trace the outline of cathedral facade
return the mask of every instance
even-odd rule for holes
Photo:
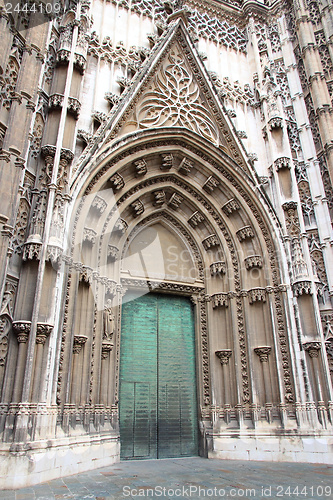
[[[333,250],[332,245],[333,189],[333,7],[330,0],[187,0],[183,1],[141,0],[70,0],[64,3],[19,3],[0,7],[1,38],[0,71],[0,215],[1,243],[0,378],[1,488],[19,487],[115,463],[120,460],[200,455],[214,458],[333,463]]]

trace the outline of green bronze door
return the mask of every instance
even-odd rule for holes
[[[119,399],[120,421],[121,458],[125,459],[164,458],[196,455],[198,446],[197,439],[197,424],[195,362],[194,323],[192,307],[189,299],[183,297],[154,294],[148,294],[124,303],[122,309],[122,324],[120,366],[120,395]]]

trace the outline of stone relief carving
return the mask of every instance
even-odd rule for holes
[[[115,326],[115,317],[112,308],[111,301],[109,298],[108,300],[104,307],[103,316],[103,340],[111,341],[113,337]]]
[[[149,91],[145,94],[135,117],[140,128],[168,126],[180,126],[188,128],[216,144],[218,143],[219,135],[216,125],[213,121],[205,103],[200,94],[200,90],[191,72],[188,68],[183,56],[175,44],[169,54],[168,58],[155,77],[153,83],[150,87]]]

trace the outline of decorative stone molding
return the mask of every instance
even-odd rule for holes
[[[36,343],[44,345],[48,336],[49,336],[54,326],[46,323],[37,323]]]
[[[96,242],[97,232],[94,230],[90,228],[85,227],[83,230],[83,241],[88,243],[93,244]]]
[[[311,281],[305,280],[301,281],[300,281],[293,283],[292,287],[293,289],[293,291],[296,297],[303,295],[312,294],[312,285]]]
[[[232,214],[234,212],[240,209],[240,206],[237,200],[235,199],[230,199],[229,201],[225,203],[222,207],[223,212],[228,216]]]
[[[223,293],[217,293],[212,295],[211,298],[213,305],[213,309],[217,308],[218,307],[226,307],[226,309],[229,305],[229,298],[228,293]]]
[[[95,120],[101,124],[104,124],[106,122],[107,118],[107,114],[99,111],[93,111],[92,115],[92,119]]]
[[[125,186],[125,183],[123,177],[118,173],[116,173],[110,177],[109,180],[112,186],[115,191],[119,191],[121,189]]]
[[[170,170],[173,166],[173,155],[170,153],[166,154],[161,155],[161,170]]]
[[[220,244],[217,236],[214,234],[212,234],[205,238],[202,242],[203,247],[207,250]]]
[[[119,103],[121,98],[120,96],[115,94],[111,92],[106,92],[104,98],[108,101],[111,106],[111,108],[115,107]]]
[[[220,359],[221,365],[227,365],[229,362],[229,360],[232,355],[232,350],[230,349],[221,349],[223,350],[219,350],[215,351],[215,355]]]
[[[254,352],[259,356],[260,360],[261,363],[268,362],[268,358],[271,352],[272,348],[269,346],[259,346],[261,347],[254,348]]]
[[[236,133],[238,138],[241,139],[247,139],[248,137],[246,132],[241,130],[238,130]]]
[[[290,158],[286,157],[279,157],[281,158],[277,158],[274,162],[274,165],[277,171],[284,169],[290,169],[291,167],[291,162]]]
[[[152,193],[154,198],[153,202],[153,206],[161,206],[166,202],[166,198],[165,191],[163,190],[157,190],[159,191],[155,191]]]
[[[79,128],[77,135],[78,138],[82,140],[87,144],[89,143],[93,136],[91,133],[84,131],[86,130],[80,129]]]
[[[195,211],[188,220],[188,222],[192,228],[196,228],[196,226],[200,223],[205,221],[205,219],[203,215],[198,211]]]
[[[101,197],[102,196],[96,195],[92,203],[92,207],[97,211],[98,211],[100,215],[104,212],[107,206],[107,202]]]
[[[226,263],[222,261],[218,261],[220,262],[215,262],[210,265],[210,272],[211,276],[214,276],[227,273],[226,272]]]
[[[207,191],[209,193],[213,192],[214,189],[219,186],[220,182],[215,178],[212,176],[210,176],[206,181],[203,186],[203,189]]]
[[[116,246],[112,245],[108,245],[108,250],[107,254],[108,258],[112,261],[114,261],[118,258],[119,254],[119,250]]]
[[[181,162],[178,168],[178,171],[184,175],[188,175],[191,171],[192,170],[194,165],[192,161],[185,157],[184,157]]]
[[[73,348],[73,352],[74,354],[78,354],[80,353],[82,348],[86,342],[87,342],[88,338],[87,336],[79,335],[74,335]]]
[[[254,238],[254,232],[251,226],[249,225],[247,226],[245,226],[236,231],[236,234],[240,242],[241,242],[247,239]]]
[[[249,298],[249,303],[252,304],[256,302],[265,302],[266,300],[266,289],[264,288],[259,287],[255,288],[248,290],[247,294]]]
[[[25,343],[27,342],[31,327],[31,321],[25,321],[21,320],[19,321],[13,321],[12,326],[13,330],[17,337],[18,343]]]
[[[120,88],[120,92],[123,93],[131,84],[131,79],[128,78],[123,76],[124,77],[120,77],[116,80]]]
[[[129,288],[136,289],[148,289],[156,291],[166,291],[185,294],[189,296],[195,295],[203,293],[204,288],[191,285],[174,283],[175,282],[161,281],[152,280],[129,278],[121,278],[121,284]]]
[[[319,351],[321,350],[322,346],[321,342],[317,341],[313,341],[309,342],[303,343],[303,346],[304,350],[308,352],[310,357],[313,358],[318,358],[319,356]]]
[[[140,159],[133,162],[135,168],[136,174],[136,176],[142,176],[146,174],[147,172],[147,164],[145,160],[144,159]]]
[[[175,210],[177,210],[182,202],[184,198],[177,193],[173,193],[171,197],[168,202],[168,205],[172,207]]]
[[[132,209],[133,216],[136,217],[144,213],[144,206],[140,199],[138,199],[135,201],[130,205]]]
[[[253,255],[244,259],[246,269],[249,270],[253,268],[262,268],[263,266],[263,260],[262,256],[257,255]]]

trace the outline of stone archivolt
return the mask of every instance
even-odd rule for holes
[[[155,19],[156,32],[148,37],[153,48],[125,48],[122,43],[114,44],[106,36],[100,44],[96,33],[88,33],[87,4],[82,5],[83,18],[75,23],[71,12],[55,38],[59,37],[58,49],[51,39],[44,82],[53,93],[40,96],[33,134],[27,166],[23,163],[24,152],[15,153],[14,167],[25,167],[36,187],[18,190],[17,221],[13,231],[5,216],[0,217],[3,237],[11,239],[8,265],[15,287],[6,287],[0,313],[0,384],[2,388],[4,440],[24,456],[23,443],[31,443],[36,451],[41,438],[47,440],[52,454],[61,434],[74,445],[90,446],[92,435],[98,448],[110,445],[117,456],[121,306],[126,290],[178,294],[192,298],[196,328],[198,396],[202,449],[223,449],[223,442],[241,431],[247,440],[257,446],[263,436],[286,439],[291,433],[299,439],[305,427],[307,436],[327,436],[333,421],[333,410],[325,365],[332,370],[332,333],[330,313],[323,317],[324,338],[317,327],[318,307],[329,311],[330,274],[325,270],[328,236],[309,236],[325,202],[318,177],[313,191],[315,164],[304,158],[300,142],[326,111],[318,108],[314,93],[305,98],[311,124],[299,128],[297,102],[305,96],[291,96],[288,81],[296,66],[286,68],[280,41],[281,22],[263,23],[270,7],[256,6],[258,11],[248,24],[252,50],[257,51],[256,65],[261,68],[254,77],[255,97],[250,87],[207,72],[194,46],[197,38],[214,41],[220,51],[223,44],[244,57],[246,43],[242,5],[236,0],[229,0],[228,15],[222,22],[215,17],[218,7],[211,4],[204,14],[195,1],[188,16],[178,3],[136,0],[106,3],[104,8],[117,8]],[[80,118],[80,94],[74,98],[51,82],[52,71],[58,76],[66,71],[74,55],[73,71],[78,82],[100,57],[113,72],[122,96],[102,91],[112,110],[108,114],[98,110],[91,118],[101,124],[94,135],[80,132],[77,146],[82,149],[82,141],[88,144],[71,172],[72,151],[47,141],[56,131],[54,117],[67,114],[64,143],[74,145],[75,120]],[[190,259],[193,273],[152,278],[134,273],[123,264],[131,241],[155,224],[171,234]],[[252,173],[254,155],[245,154],[235,127],[243,128],[244,109],[252,121],[262,118],[270,161],[271,182],[265,183]],[[24,51],[15,58],[10,56],[2,88],[3,112],[10,113],[27,101],[26,110],[33,111],[34,101],[16,90],[18,72],[24,57]],[[275,189],[280,195],[276,214],[266,199]],[[321,162],[325,193],[329,193],[329,166]],[[327,50],[320,51],[325,76],[331,69]],[[9,147],[0,156],[8,171],[13,155]],[[318,77],[306,76],[301,82],[312,92]],[[22,296],[36,287],[37,304],[31,299]],[[225,111],[222,101],[231,101],[236,110]],[[314,146],[321,147],[321,131],[317,128]],[[298,157],[295,185],[291,158]],[[317,29],[316,44],[323,46],[324,37]],[[55,324],[51,313],[55,308],[61,323]],[[5,140],[7,125],[1,124],[1,140]],[[289,50],[290,40],[284,39],[284,52]],[[75,31],[78,36],[77,47],[72,47]],[[271,145],[283,137],[278,148]],[[290,260],[290,268],[280,272]]]

